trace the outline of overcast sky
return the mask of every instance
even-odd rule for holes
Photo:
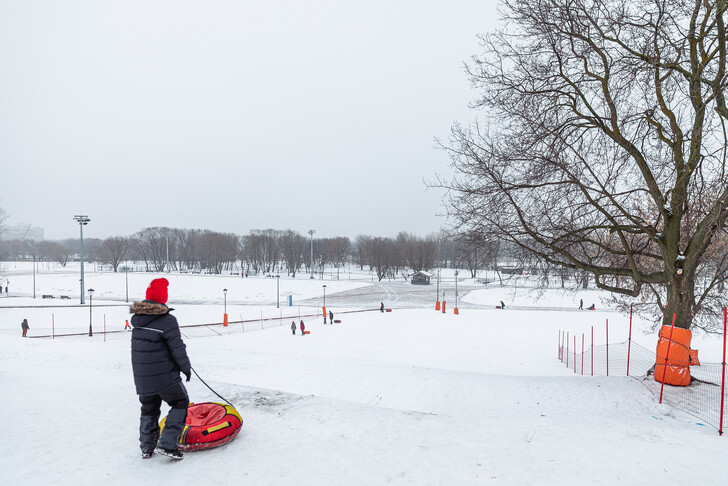
[[[250,229],[316,230],[316,237],[368,235],[393,237],[401,230],[425,236],[443,225],[442,191],[425,188],[436,174],[449,174],[447,154],[435,148],[434,137],[446,138],[453,121],[469,122],[477,115],[467,106],[476,96],[463,72],[463,63],[480,50],[477,34],[494,30],[497,19],[496,0],[398,1],[394,0],[154,1],[64,1],[0,0],[0,206],[8,212],[10,226],[21,222],[44,228],[46,240],[78,237],[77,213],[90,216],[84,237],[126,236],[148,226],[206,229],[245,235]]]

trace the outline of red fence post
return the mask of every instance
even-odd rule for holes
[[[576,372],[576,335],[574,335],[574,364],[573,362],[574,368],[574,373],[576,374],[577,370]]]
[[[584,372],[584,341],[585,337],[583,332],[582,335],[582,352],[581,369],[581,373],[583,376]]]
[[[559,330],[558,343],[557,352],[559,360],[562,360],[561,349],[561,330]]]
[[[663,373],[659,403],[661,404],[663,395],[664,385],[669,354],[670,349],[671,345],[671,340],[674,328],[674,324],[676,316],[674,312],[669,338],[668,347],[666,353],[665,360],[665,364],[663,369]]]
[[[593,377],[593,367],[594,349],[594,330],[592,325],[591,328],[591,374]]]
[[[609,376],[609,355],[608,351],[609,347],[608,338],[608,319],[606,319],[606,376]]]
[[[566,363],[567,369],[569,366],[569,360],[568,362],[569,354],[569,334],[567,331],[566,340]]]
[[[631,343],[632,321],[632,304],[630,307],[630,315],[629,328],[628,347],[627,368],[627,376],[629,376],[630,359],[631,351]]]
[[[728,320],[728,311],[726,307],[724,307],[724,341],[723,352],[722,371],[721,394],[720,419],[719,435],[723,435],[723,422],[724,406],[725,384],[726,353],[726,324]]]

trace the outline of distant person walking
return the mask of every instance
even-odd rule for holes
[[[301,335],[304,336],[305,336],[305,325],[303,320],[300,321],[300,325]]]
[[[22,337],[27,337],[27,333],[29,329],[29,327],[27,319],[23,319],[22,324],[21,322],[22,333]]]
[[[295,321],[292,321],[291,328],[293,336],[294,335],[296,334],[296,325]]]
[[[384,313],[384,305],[382,301],[380,304],[380,312],[383,313]]]
[[[334,316],[332,311],[329,311],[329,321],[330,325],[333,325],[334,321]]]
[[[580,303],[579,310],[583,310],[583,299],[580,299]]]
[[[503,301],[501,299],[500,303],[501,305],[501,309],[505,309],[505,305]]]

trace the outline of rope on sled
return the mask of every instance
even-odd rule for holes
[[[234,405],[218,393],[203,380],[194,368],[190,367],[199,380],[211,391],[217,396],[229,405],[233,407],[234,407]]]

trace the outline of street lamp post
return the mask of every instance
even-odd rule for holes
[[[276,274],[277,290],[277,303],[276,307],[279,308],[279,285],[280,275],[278,274]]]
[[[223,326],[226,327],[228,326],[228,316],[226,308],[226,299],[227,289],[225,288],[223,289],[224,297],[224,315]]]
[[[325,304],[325,299],[326,285],[324,285],[322,286],[323,290],[323,305],[324,311],[325,313],[326,302]]]
[[[80,281],[80,304],[83,305],[84,303],[85,286],[84,281],[84,266],[83,231],[83,226],[88,224],[90,222],[90,218],[86,215],[74,215],[74,220],[78,222],[80,227],[80,262],[81,266]]]
[[[310,279],[314,279],[313,268],[313,235],[315,232],[315,230],[309,230],[308,232],[310,236],[310,268],[311,272]]]
[[[90,312],[89,333],[89,337],[93,337],[92,330],[92,298],[94,291],[93,287],[88,290],[90,304],[89,307]]]
[[[125,277],[126,295],[126,300],[127,304],[129,302],[128,295],[128,266],[126,266],[125,269]]]

